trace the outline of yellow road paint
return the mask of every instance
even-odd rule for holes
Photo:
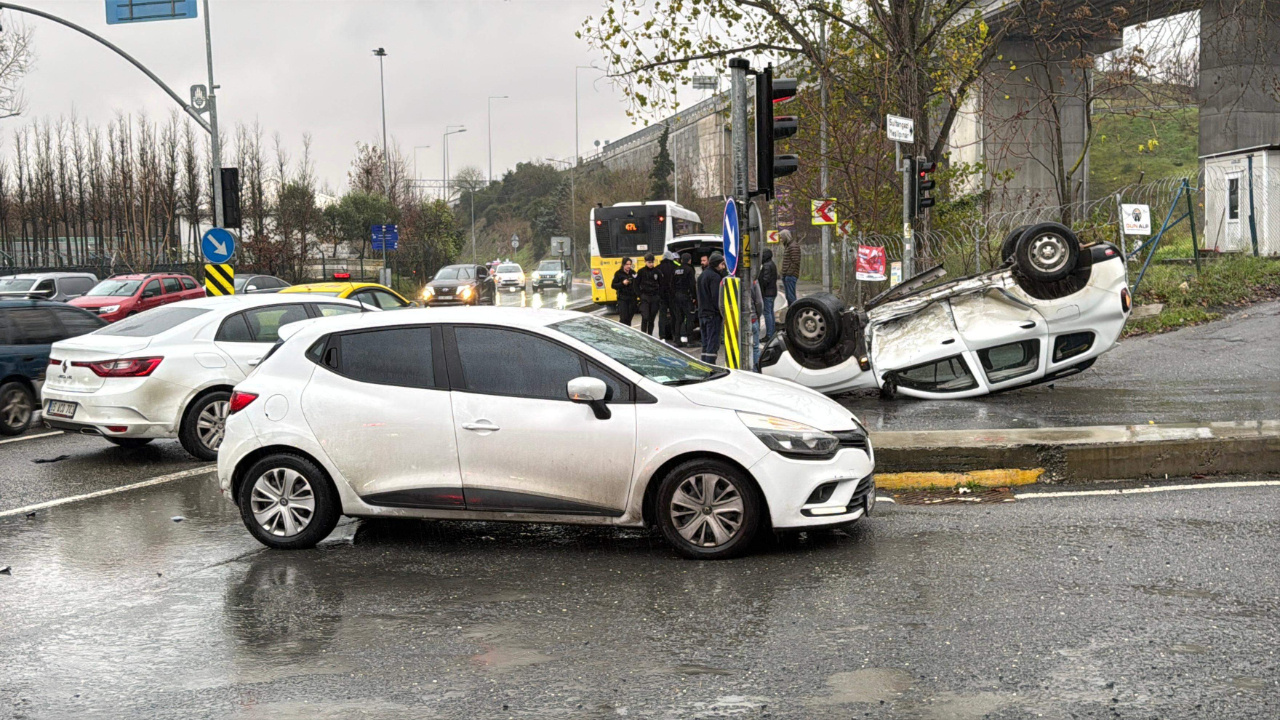
[[[995,469],[964,472],[924,472],[876,473],[875,480],[878,488],[888,490],[914,490],[932,488],[948,488],[960,485],[972,485],[982,487],[1008,487],[1035,484],[1045,472],[1043,468],[1034,469]]]

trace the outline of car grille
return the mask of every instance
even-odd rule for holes
[[[451,287],[440,287],[435,289],[435,294],[442,295],[453,295],[455,288]]]
[[[861,449],[865,451],[869,450],[870,446],[869,440],[865,434],[858,430],[851,430],[831,433],[839,440],[839,444],[841,448],[852,448]]]
[[[869,475],[861,480],[851,497],[847,507],[850,512],[858,508],[864,507],[868,494],[874,491],[875,486],[873,476]]]

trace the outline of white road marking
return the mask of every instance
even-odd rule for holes
[[[64,434],[62,431],[54,431],[45,433],[0,440],[0,445],[4,444],[30,440]]]
[[[0,512],[0,518],[24,514],[36,511],[124,492],[151,486],[159,485],[186,478],[213,473],[216,469],[212,463],[201,467],[159,476],[133,484],[45,502],[28,506]]]
[[[1236,481],[1224,482],[1157,486],[1134,488],[1070,491],[1014,493],[1014,497],[1020,500],[1025,499],[1075,497],[1093,496],[1143,494],[1192,490],[1241,488],[1280,486],[1280,480],[1264,480],[1262,481]]]

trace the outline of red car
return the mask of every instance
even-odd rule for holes
[[[116,275],[100,282],[84,295],[73,300],[68,304],[96,313],[101,319],[111,322],[166,304],[183,300],[205,297],[206,293],[193,277],[187,275],[164,273]]]

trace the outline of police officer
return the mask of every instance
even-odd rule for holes
[[[683,348],[692,344],[690,339],[697,324],[697,317],[695,313],[695,300],[697,293],[695,271],[690,253],[683,253],[673,272],[672,291],[673,304],[674,334]]]

